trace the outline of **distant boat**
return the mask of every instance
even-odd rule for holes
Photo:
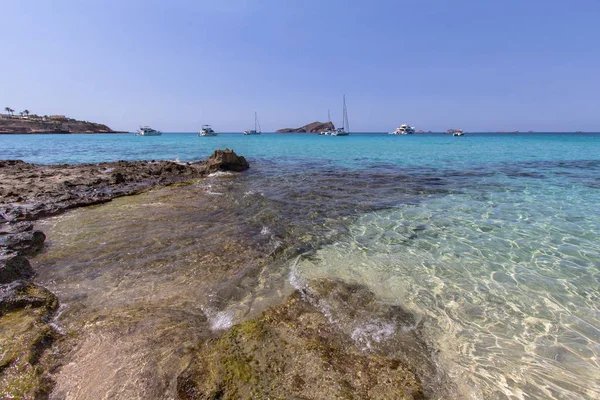
[[[257,114],[255,111],[255,125],[254,130],[248,130],[244,131],[244,135],[257,135],[261,134],[261,130],[259,121],[258,120]]]
[[[348,118],[345,99],[345,94],[343,97],[343,118],[342,127],[336,129],[330,133],[330,135],[335,136],[348,136],[349,134],[349,127]]]
[[[453,136],[464,136],[464,134],[463,130],[459,129],[457,129],[453,134]]]
[[[390,134],[393,135],[404,135],[411,134],[415,133],[415,128],[413,127],[411,127],[407,124],[402,124],[400,127],[396,128],[397,129],[393,132],[388,133]]]
[[[148,126],[140,126],[140,127],[136,136],[159,136],[163,133],[159,131],[153,129]]]
[[[216,136],[219,134],[211,128],[211,125],[203,125],[201,130],[198,136]]]
[[[332,129],[329,129],[322,131],[317,134],[319,135],[323,135],[327,136],[332,134],[333,132],[333,130]],[[328,108],[328,122],[331,123],[330,111]]]

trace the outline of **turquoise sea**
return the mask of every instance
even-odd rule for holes
[[[90,163],[119,160],[172,160],[189,161],[207,158],[215,149],[230,148],[248,159],[252,169],[231,181],[220,183],[218,177],[211,178],[211,193],[232,193],[231,200],[242,201],[246,208],[230,214],[256,228],[255,237],[268,237],[271,243],[287,243],[296,250],[282,251],[271,267],[285,282],[274,279],[267,285],[276,293],[278,284],[304,289],[314,279],[326,278],[367,285],[380,303],[401,306],[414,316],[414,323],[402,326],[376,317],[339,322],[325,302],[319,303],[334,324],[339,324],[365,352],[382,348],[400,333],[416,335],[426,344],[427,357],[436,364],[441,381],[450,383],[455,398],[494,399],[600,399],[600,133],[467,133],[463,138],[442,134],[389,135],[385,134],[352,134],[347,137],[327,137],[314,134],[263,134],[257,137],[223,133],[216,137],[202,137],[189,133],[168,133],[158,137],[137,137],[133,135],[0,135],[0,159],[19,159],[35,163]],[[232,304],[216,306],[217,326],[239,321]],[[435,393],[435,382],[429,381],[430,393]],[[57,282],[57,276],[47,276],[48,281]]]

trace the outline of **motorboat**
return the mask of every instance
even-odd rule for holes
[[[136,135],[137,136],[159,136],[163,133],[161,132],[153,129],[148,126],[140,126],[140,127]]]
[[[211,128],[211,125],[203,125],[201,130],[198,136],[216,136],[219,134]]]
[[[398,127],[395,131],[389,133],[389,134],[394,135],[404,135],[411,134],[415,133],[415,128],[410,126],[407,124],[402,124],[402,125]]]
[[[464,136],[464,134],[463,130],[459,129],[457,129],[453,134],[453,136]]]

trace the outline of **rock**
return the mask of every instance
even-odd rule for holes
[[[324,131],[333,130],[336,128],[332,122],[327,122],[323,123],[318,121],[306,125],[302,127],[298,128],[286,128],[275,131],[278,133],[304,133],[309,132],[314,133]]]
[[[125,178],[123,174],[119,172],[117,173],[115,173],[112,177],[112,183],[117,184],[119,184],[125,182]]]
[[[4,252],[0,254],[0,284],[7,284],[16,280],[31,279],[35,274],[28,260],[24,257],[11,252],[8,253]]]
[[[18,233],[2,235],[0,237],[0,248],[3,248],[17,252],[21,255],[32,255],[39,251],[43,246],[46,237],[44,233],[40,231],[26,231]]]
[[[232,150],[227,149],[225,150],[216,150],[212,156],[208,159],[207,164],[207,168],[210,173],[218,171],[228,171],[241,172],[249,168],[249,164],[243,156],[239,156]]]
[[[53,312],[58,306],[58,300],[55,295],[46,289],[33,283],[21,280],[17,280],[7,284],[0,285],[0,316],[12,311],[27,307],[32,308],[38,308],[42,307]]]
[[[419,379],[399,360],[360,350],[343,334],[316,308],[301,299],[301,295],[297,292],[282,305],[268,310],[260,317],[235,326],[221,337],[204,344],[188,367],[176,380],[179,399],[260,398],[330,399],[339,398],[366,399],[425,399]]]
[[[0,224],[0,235],[12,234],[19,233],[27,231],[31,231],[33,228],[33,223],[26,221],[20,221],[22,222],[8,223]]]
[[[53,342],[55,334],[48,324],[52,315],[57,308],[58,302],[55,296],[47,290],[36,285],[19,280],[7,285],[0,285],[0,399],[24,399],[45,398],[50,388],[49,378],[44,371],[48,369],[40,364],[42,354]]]
[[[93,205],[109,201],[113,198],[138,193],[146,189],[160,185],[166,185],[187,180],[202,178],[208,174],[219,170],[242,171],[249,167],[248,162],[230,150],[216,150],[209,160],[196,162],[184,163],[168,161],[123,161],[95,164],[61,165],[41,165],[29,164],[19,160],[0,160],[0,235],[18,232],[6,226],[16,225],[19,221],[36,219],[57,214],[75,207]]]

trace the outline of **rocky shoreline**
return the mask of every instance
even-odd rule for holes
[[[427,397],[419,376],[426,375],[398,355],[363,349],[350,337],[350,332],[339,324],[333,324],[323,312],[318,299],[325,299],[341,311],[338,320],[352,319],[361,307],[367,314],[393,320],[399,326],[414,324],[409,315],[396,308],[380,305],[366,287],[335,281],[310,281],[310,288],[299,288],[281,304],[267,309],[259,316],[245,321],[218,335],[209,335],[180,355],[191,362],[175,374],[176,397],[182,399],[237,398],[286,398],[309,399],[335,398],[380,399],[422,399]],[[43,249],[45,235],[34,227],[34,220],[60,214],[73,208],[107,202],[117,197],[140,193],[150,188],[201,178],[219,170],[242,171],[250,167],[245,159],[228,150],[218,150],[208,160],[192,163],[161,161],[118,162],[95,164],[46,166],[30,164],[19,161],[0,161],[0,341],[0,398],[60,398],[69,391],[54,380],[53,371],[63,367],[52,349],[61,348],[73,333],[59,333],[51,326],[60,302],[53,293],[34,283],[35,272],[27,259]],[[236,265],[235,257],[226,252],[222,255],[224,263]],[[215,269],[213,258],[200,268]],[[208,315],[198,317],[207,324]],[[72,393],[72,398],[83,398]]]
[[[0,350],[0,398],[36,398],[45,395],[50,388],[40,363],[41,353],[52,344],[56,337],[49,323],[59,304],[54,294],[33,282],[35,273],[28,259],[43,248],[46,237],[43,232],[34,230],[33,220],[59,214],[69,209],[107,202],[117,197],[138,193],[156,186],[163,186],[186,180],[201,178],[218,171],[242,171],[249,168],[248,162],[230,150],[217,150],[208,160],[191,163],[182,163],[167,161],[120,161],[111,163],[51,166],[30,164],[19,160],[0,160]]]

